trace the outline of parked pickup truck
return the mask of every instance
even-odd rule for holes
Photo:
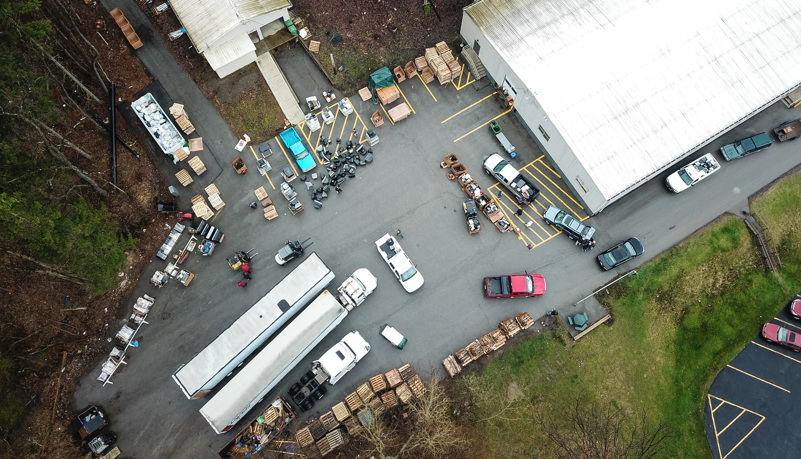
[[[668,189],[674,193],[678,193],[687,189],[720,169],[720,165],[715,159],[711,152],[686,165],[666,178],[666,185]]]
[[[763,132],[747,138],[735,141],[735,142],[725,145],[721,148],[721,152],[725,160],[729,161],[735,159],[740,158],[764,149],[769,147],[773,144],[769,136],[766,132]]]
[[[484,284],[485,296],[488,298],[512,298],[538,296],[543,295],[546,289],[546,283],[544,277],[538,274],[528,274],[518,275],[507,275],[492,277],[484,277]]]
[[[773,131],[779,141],[782,142],[792,140],[798,138],[801,134],[801,120],[792,120],[788,121],[773,129]]]
[[[486,173],[494,177],[508,189],[518,198],[522,200],[525,204],[532,204],[541,191],[525,176],[519,172],[516,168],[503,159],[499,153],[493,153],[484,158],[484,169]]]
[[[313,157],[306,148],[294,127],[291,127],[279,134],[280,138],[291,152],[302,172],[306,172],[316,167],[317,163]]]

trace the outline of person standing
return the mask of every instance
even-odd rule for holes
[[[398,229],[396,234],[401,238],[404,238],[403,233],[402,234],[401,229]]]
[[[250,280],[252,279],[249,273],[250,272],[247,272],[243,271],[243,277],[246,279]]]
[[[247,285],[247,283],[243,281],[240,281],[238,285],[238,287],[240,287],[245,288]]]

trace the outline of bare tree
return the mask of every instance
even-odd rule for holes
[[[556,448],[559,456],[569,458],[604,459],[641,459],[654,458],[664,451],[667,439],[671,436],[668,427],[663,423],[653,423],[644,411],[631,415],[623,409],[614,407],[610,404],[595,403],[587,405],[577,398],[565,416],[546,416],[540,412],[539,422],[544,432]]]

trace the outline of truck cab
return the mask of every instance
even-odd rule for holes
[[[313,369],[318,376],[318,380],[322,377],[328,376],[328,382],[333,385],[337,382],[361,360],[370,351],[371,347],[362,337],[358,331],[352,331],[317,360],[313,362]]]
[[[493,153],[484,159],[484,169],[486,173],[494,177],[508,189],[518,198],[527,204],[532,204],[541,191],[533,185],[534,184],[514,167],[505,160],[497,153]]]

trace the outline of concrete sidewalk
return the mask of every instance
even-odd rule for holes
[[[304,114],[300,109],[298,99],[290,87],[281,69],[270,52],[265,52],[259,56],[256,63],[285,116],[293,125],[301,123],[304,119]]]

